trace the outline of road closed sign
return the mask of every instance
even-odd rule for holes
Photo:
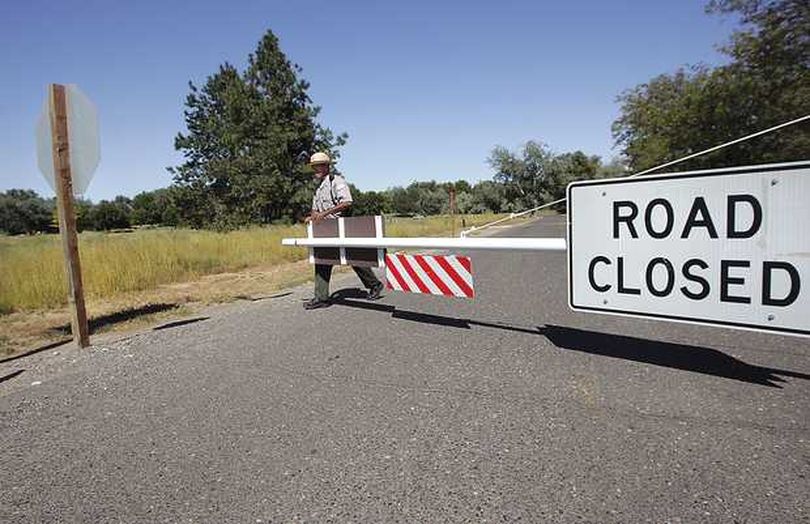
[[[573,310],[638,316],[804,335],[810,335],[810,161],[620,179],[577,182],[568,185],[568,233],[569,303]]]

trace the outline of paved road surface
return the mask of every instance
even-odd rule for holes
[[[262,522],[297,521],[504,522],[797,522],[809,520],[810,344],[804,339],[573,313],[566,309],[564,254],[475,253],[476,301],[391,294],[372,304],[344,289],[342,304],[309,313],[300,308],[306,289],[272,300],[231,305],[200,321],[144,334],[81,354],[62,348],[0,365],[0,378],[25,368],[0,384],[0,522],[76,521],[93,522]],[[563,235],[562,220],[549,219],[507,232],[520,236]],[[352,275],[340,283],[351,288],[357,284]]]

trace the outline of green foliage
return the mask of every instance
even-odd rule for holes
[[[352,186],[354,215],[389,214],[426,216],[450,213],[450,189],[454,189],[456,196],[456,212],[463,214],[497,213],[521,211],[564,196],[566,185],[573,180],[619,176],[626,172],[626,166],[619,159],[603,165],[599,157],[586,155],[581,152],[556,154],[540,143],[528,142],[518,154],[497,146],[493,152],[492,164],[497,170],[494,180],[481,181],[473,185],[463,180],[455,182],[415,181],[406,187],[395,187],[379,192],[362,192]]]
[[[118,196],[112,201],[102,200],[98,204],[94,204],[89,200],[81,198],[74,199],[73,206],[76,219],[76,227],[79,232],[91,230],[106,230],[128,228],[132,222],[132,201],[128,197]],[[58,214],[55,205],[51,212],[50,230],[55,232],[59,226]]]
[[[518,211],[534,207],[564,197],[567,184],[575,180],[595,178],[601,166],[601,159],[597,156],[589,156],[579,151],[571,153],[555,154],[542,142],[528,141],[519,152],[512,152],[501,146],[496,146],[488,160],[490,165],[496,172],[494,179],[504,187],[506,204],[503,211]]]
[[[134,199],[119,195],[112,200],[103,200],[95,204],[89,200],[81,198],[74,199],[73,205],[78,231],[119,229],[137,225],[154,225],[175,226],[179,224],[179,188],[171,187],[138,194]],[[54,199],[44,199],[32,190],[12,189],[4,193],[0,192],[0,231],[9,234],[44,232],[58,232],[58,215]]]
[[[95,223],[93,215],[93,204],[90,200],[81,198],[74,199],[74,211],[76,218],[77,229],[79,232],[87,230],[91,230],[95,229]],[[53,210],[53,224],[58,227],[58,214],[56,209]]]
[[[302,68],[291,63],[280,49],[278,39],[269,30],[262,39],[255,53],[250,55],[247,70],[242,74],[227,62],[199,88],[190,82],[190,92],[186,100],[185,120],[188,132],[175,137],[175,148],[183,152],[185,163],[170,170],[180,191],[175,195],[182,221],[194,227],[230,228],[252,223],[262,223],[299,218],[308,210],[313,183],[300,158],[302,152],[327,151],[337,158],[336,148],[345,143],[346,135],[337,136],[315,121],[320,109],[313,104],[307,92],[309,84],[299,77]]]
[[[107,230],[128,228],[130,225],[131,209],[129,201],[126,197],[118,197],[113,202],[103,200],[93,207],[90,215],[92,218],[93,229],[98,231]]]
[[[493,181],[482,181],[475,185],[471,191],[471,208],[468,212],[475,213],[483,213],[487,212],[498,213],[505,212],[509,206],[507,199],[507,190],[503,184]]]
[[[699,65],[657,77],[622,94],[619,98],[622,114],[613,124],[614,137],[623,150],[634,170],[641,170],[763,129],[810,113],[810,8],[805,0],[712,0],[707,7],[708,12],[740,15],[743,26],[722,50],[732,59],[729,64],[715,68]],[[806,123],[739,144],[697,159],[682,167],[694,168],[761,163],[804,159],[810,149],[810,125]]]
[[[26,233],[47,232],[51,229],[52,213],[55,208],[54,201],[43,199],[34,190],[10,189],[5,192],[0,192],[0,231],[13,235]]]
[[[175,226],[179,224],[181,212],[178,208],[177,195],[178,189],[173,187],[139,193],[132,199],[132,223],[136,225],[162,225]]]
[[[158,201],[157,194],[158,190],[154,191],[148,191],[137,194],[133,199],[132,223],[138,225],[144,225],[159,224],[161,221],[161,210]]]
[[[353,215],[358,216],[378,215],[391,213],[393,210],[393,205],[389,192],[377,192],[373,191],[363,192],[358,189],[351,183],[350,188],[353,198],[353,203],[351,209]]]

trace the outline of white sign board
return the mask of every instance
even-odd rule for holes
[[[99,163],[100,157],[98,122],[97,113],[94,105],[79,89],[75,84],[65,85],[69,146],[69,154],[74,195],[79,196],[85,192]],[[55,178],[53,160],[50,110],[51,98],[46,96],[36,127],[37,155],[38,167],[51,188],[55,190]]]
[[[795,334],[810,335],[810,161],[641,177],[578,182],[568,185],[568,221],[569,304],[573,310],[647,317]]]

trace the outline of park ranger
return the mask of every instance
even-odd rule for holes
[[[310,163],[316,176],[320,183],[313,197],[311,214],[306,218],[306,222],[316,222],[329,218],[337,218],[352,205],[352,197],[347,183],[341,175],[330,172],[331,159],[326,153],[318,152],[311,156]],[[314,297],[303,305],[308,310],[330,306],[329,293],[329,285],[332,269],[331,265],[315,264],[315,276]],[[383,285],[370,268],[351,266],[368,291],[368,299],[376,299],[380,297]]]

